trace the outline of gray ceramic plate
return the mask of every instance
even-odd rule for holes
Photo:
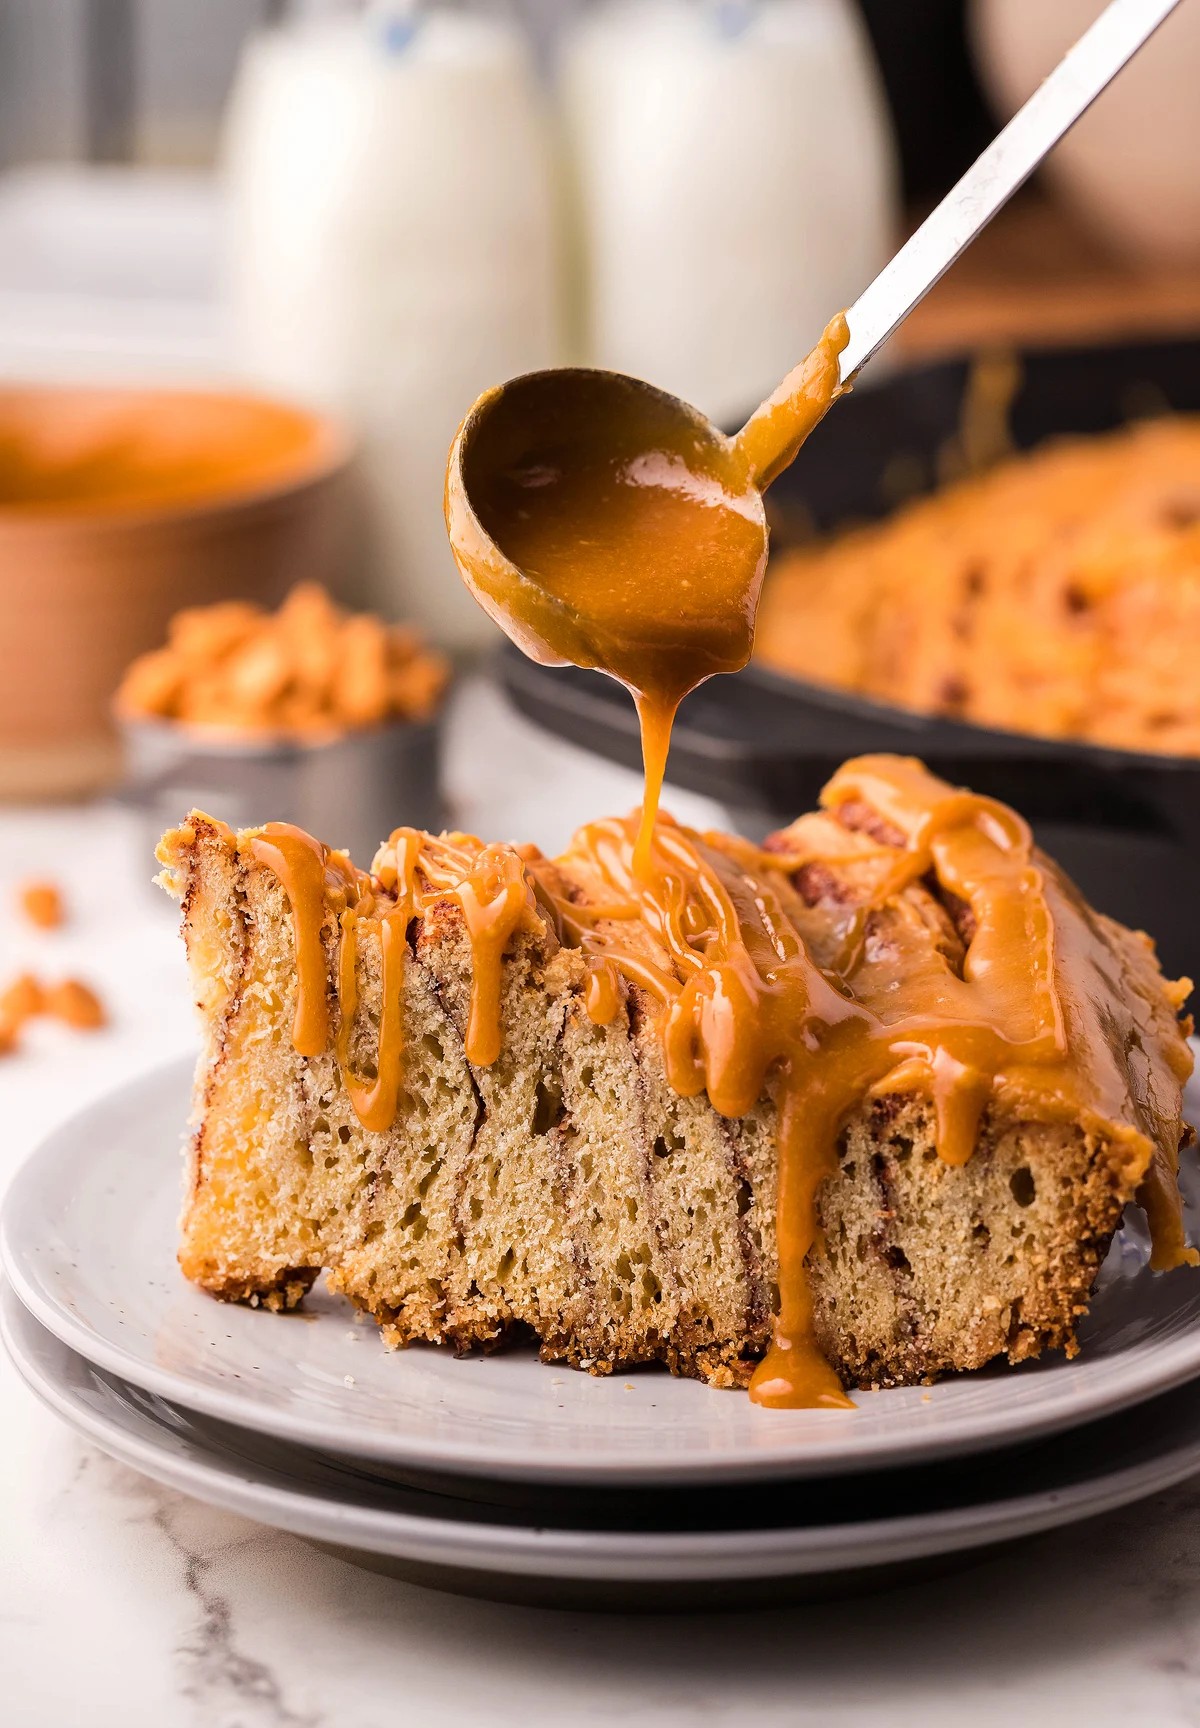
[[[189,1107],[189,1068],[177,1064],[122,1089],[58,1130],[24,1166],[10,1189],[0,1223],[0,1257],[17,1294],[40,1322],[92,1363],[181,1406],[251,1429],[405,1470],[455,1472],[483,1477],[596,1484],[714,1482],[879,1469],[1016,1443],[1104,1416],[1200,1375],[1200,1274],[1150,1275],[1136,1229],[1122,1233],[1106,1266],[1084,1331],[1082,1356],[958,1377],[933,1387],[861,1394],[854,1412],[767,1412],[746,1399],[652,1371],[601,1380],[540,1364],[531,1352],[462,1360],[432,1347],[387,1353],[370,1324],[355,1324],[349,1305],[318,1288],[306,1317],[220,1304],[182,1280],[175,1261],[180,1135]],[[1189,1196],[1200,1202],[1200,1179],[1189,1169]]]
[[[351,1464],[188,1413],[91,1365],[48,1333],[6,1289],[0,1299],[0,1332],[21,1375],[44,1402],[87,1438],[131,1467],[201,1500],[429,1583],[510,1599],[611,1606],[747,1605],[767,1589],[773,1601],[787,1582],[822,1580],[820,1594],[911,1575],[941,1562],[1078,1520],[1167,1488],[1200,1467],[1200,1385],[1177,1390],[1150,1407],[998,1458],[986,1477],[988,1500],[977,1501],[981,1475],[971,1464],[943,1466],[870,1479],[826,1504],[825,1484],[802,1484],[771,1503],[784,1522],[761,1520],[764,1495],[745,1490],[717,1498],[709,1490],[650,1496],[660,1513],[649,1527],[625,1527],[619,1516],[572,1523],[569,1503],[548,1519],[534,1495],[505,1507],[396,1487]],[[732,1514],[732,1527],[709,1528],[715,1498]],[[735,1518],[743,1505],[761,1521],[741,1528]]]

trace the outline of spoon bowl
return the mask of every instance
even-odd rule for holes
[[[757,592],[766,558],[767,528],[762,499],[736,443],[686,402],[636,378],[601,369],[563,368],[526,374],[486,393],[474,404],[454,438],[446,476],[446,515],[450,539],[462,576],[479,602],[529,656],[543,664],[602,665],[633,683],[647,656],[664,658],[685,644],[699,648],[711,671],[738,669],[749,655],[748,624],[742,648],[720,639],[711,589],[716,566],[708,542],[719,529],[731,529],[736,556],[728,578],[730,595]],[[639,668],[613,663],[614,639],[636,631]],[[654,568],[638,565],[633,547],[650,543],[638,532],[657,527]],[[644,615],[647,590],[658,590],[664,603]],[[669,533],[671,522],[689,525],[686,541]]]

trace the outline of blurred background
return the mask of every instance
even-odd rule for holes
[[[299,579],[418,630],[459,665],[495,644],[495,631],[455,579],[440,518],[444,454],[458,418],[483,387],[522,370],[571,359],[639,372],[735,425],[855,294],[1098,10],[1093,0],[429,0],[293,0],[0,0],[0,590],[0,795],[78,795],[112,783],[120,768],[110,704],[133,656],[159,647],[178,607],[244,599],[271,606]],[[1200,16],[1185,6],[909,324],[880,371],[954,352],[1192,333],[1200,321]]]

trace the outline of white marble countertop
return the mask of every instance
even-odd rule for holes
[[[634,1618],[554,1613],[465,1600],[389,1580],[328,1557],[308,1545],[158,1488],[84,1444],[41,1408],[0,1358],[0,1721],[8,1728],[50,1728],[86,1721],[90,1728],[391,1728],[521,1728],[619,1722],[626,1728],[680,1728],[686,1724],[851,1728],[1036,1728],[1073,1722],[1188,1728],[1200,1723],[1200,1481],[1103,1519],[1053,1534],[937,1581],[856,1600],[726,1617]],[[189,1047],[190,1013],[170,907],[139,886],[151,872],[123,815],[103,810],[0,812],[0,980],[22,967],[94,978],[112,1008],[112,1028],[87,1037],[38,1024],[21,1053],[0,1063],[0,1188],[45,1130],[118,1081]],[[451,747],[456,821],[552,847],[578,819],[636,801],[637,780],[535,739],[522,753],[519,785],[507,773],[514,724],[475,691],[472,731],[491,740],[485,758]],[[12,911],[12,883],[42,871],[72,882],[72,924],[52,936],[24,932]],[[671,799],[681,815],[699,802]]]

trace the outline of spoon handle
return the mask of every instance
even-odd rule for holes
[[[848,310],[849,339],[841,355],[840,378],[846,384],[887,339],[1177,5],[1180,0],[1113,0],[1041,85]]]

